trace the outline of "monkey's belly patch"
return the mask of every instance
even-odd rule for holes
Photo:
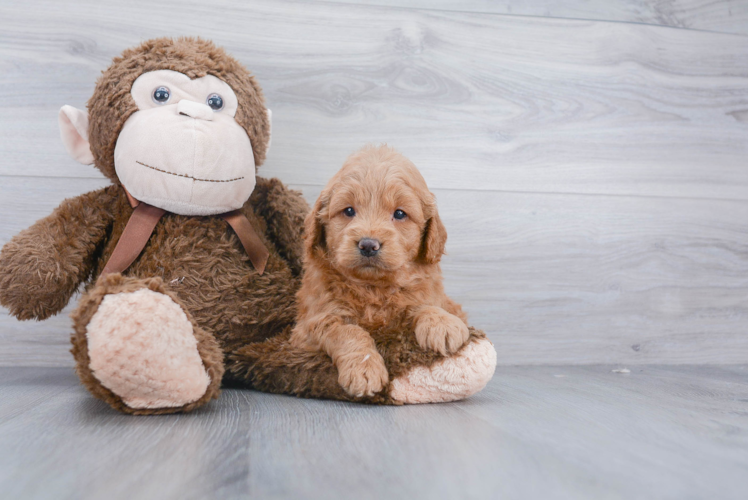
[[[169,296],[146,289],[142,289],[135,292],[106,295],[87,328],[88,349],[91,370],[96,378],[106,387],[122,399],[127,406],[137,409],[150,408],[179,407],[197,400],[205,394],[210,381],[198,352],[192,325],[183,310]]]
[[[163,173],[175,176],[189,179],[200,182],[214,182],[218,183],[233,182],[245,179],[245,177],[243,176],[231,179],[222,180],[206,179],[202,179],[191,176],[190,175],[171,172],[154,167],[138,161],[135,162],[147,168]]]

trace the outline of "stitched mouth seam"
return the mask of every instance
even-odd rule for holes
[[[175,176],[182,177],[190,179],[201,182],[211,182],[220,183],[231,182],[241,180],[245,178],[244,176],[232,179],[225,180],[221,180],[203,179],[198,178],[184,174],[175,173],[164,170],[145,164],[137,160],[136,163],[153,170]]]

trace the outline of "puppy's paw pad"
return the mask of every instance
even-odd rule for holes
[[[388,382],[389,378],[387,370],[382,357],[378,352],[374,351],[373,352],[357,353],[345,356],[339,359],[337,365],[339,373],[339,383],[347,393],[355,397],[372,396],[382,390]]]
[[[456,316],[449,313],[439,308],[435,308],[420,316],[415,328],[415,333],[417,341],[422,348],[433,350],[443,355],[453,353],[459,350],[469,338],[469,331],[467,325]]]

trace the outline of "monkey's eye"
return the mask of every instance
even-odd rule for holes
[[[347,216],[348,217],[354,217],[356,214],[355,210],[351,207],[348,207],[343,210],[343,214]]]
[[[160,86],[153,91],[152,98],[155,103],[160,104],[164,104],[170,100],[171,94],[169,88],[164,86]]]
[[[220,111],[224,105],[222,97],[218,94],[214,93],[209,95],[206,102],[209,107],[215,111]]]
[[[394,218],[400,220],[405,218],[407,214],[403,211],[399,209],[398,209],[393,213]]]

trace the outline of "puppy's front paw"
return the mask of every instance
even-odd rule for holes
[[[469,331],[467,325],[459,318],[438,307],[430,307],[419,315],[415,328],[415,332],[416,338],[420,346],[425,349],[431,349],[443,355],[454,353],[462,347],[469,337]]]
[[[360,351],[342,356],[338,359],[336,364],[339,374],[339,383],[347,393],[355,397],[372,396],[382,390],[387,385],[389,378],[382,356],[375,350],[370,351]]]

